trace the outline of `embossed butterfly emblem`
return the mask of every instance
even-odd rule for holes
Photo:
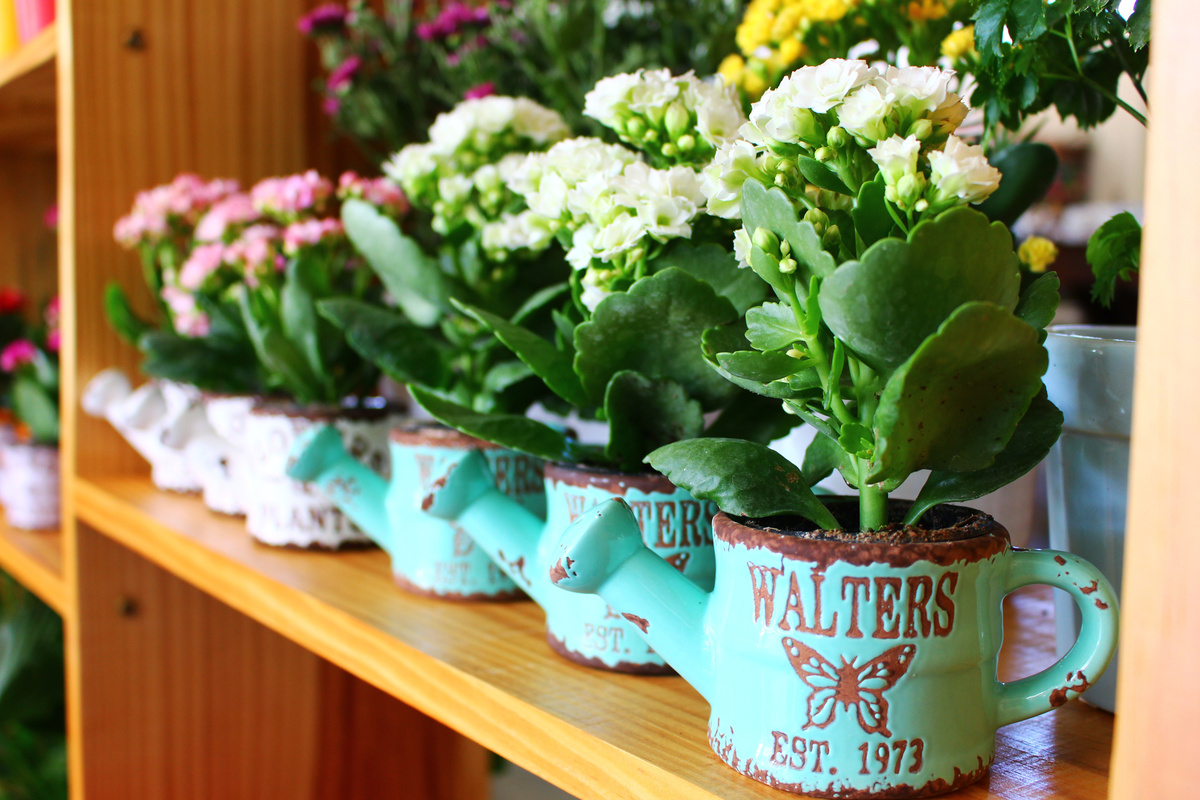
[[[907,670],[916,651],[915,645],[905,645],[892,648],[861,665],[856,665],[858,658],[848,661],[843,655],[839,667],[809,647],[789,637],[784,637],[782,643],[792,666],[802,681],[813,690],[808,700],[807,708],[809,721],[803,728],[824,728],[833,722],[838,704],[847,710],[854,709],[861,727],[867,734],[880,733],[886,736],[892,735],[887,725],[889,704],[882,694],[894,687]]]

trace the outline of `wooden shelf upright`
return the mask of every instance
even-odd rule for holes
[[[145,466],[107,424],[79,412],[81,389],[99,370],[115,366],[136,377],[138,356],[110,332],[99,301],[106,283],[117,281],[149,312],[137,260],[114,245],[111,228],[138,191],[188,171],[243,181],[315,167],[329,174],[343,163],[310,89],[317,58],[294,21],[321,0],[59,0],[57,24],[0,64],[0,283],[19,283],[38,301],[62,286],[64,525],[60,534],[0,530],[0,565],[61,612],[66,626],[71,800],[123,797],[132,800],[353,800],[391,796],[417,800],[464,800],[489,796],[487,747],[583,798],[781,799],[788,796],[737,775],[715,759],[703,737],[707,706],[681,679],[605,675],[566,663],[545,648],[541,613],[529,603],[448,605],[409,596],[394,588],[383,553],[314,554],[273,550],[252,544],[237,521],[212,515],[195,499],[153,490]],[[1114,781],[1107,791],[1114,718],[1077,702],[1000,731],[997,763],[989,777],[957,798],[1133,798],[1190,796],[1198,698],[1175,686],[1164,671],[1186,669],[1200,649],[1200,604],[1185,569],[1200,540],[1189,530],[1187,466],[1200,442],[1197,348],[1174,343],[1195,341],[1197,272],[1189,263],[1200,227],[1188,223],[1200,181],[1200,157],[1180,145],[1200,114],[1188,100],[1200,63],[1190,0],[1158,0],[1154,10],[1156,71],[1142,319],[1146,321],[1135,444],[1133,505],[1159,504],[1162,526],[1132,525],[1130,542],[1142,548],[1125,586],[1139,586],[1138,614],[1156,624],[1127,626]],[[1051,659],[1052,619],[1048,593],[1033,590],[1009,599],[1005,678],[1031,672]],[[41,215],[58,200],[57,275]]]

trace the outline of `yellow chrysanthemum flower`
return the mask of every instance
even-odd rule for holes
[[[942,55],[954,61],[969,55],[976,55],[974,40],[974,26],[970,25],[954,31],[945,37],[941,45],[941,51]]]
[[[1038,236],[1031,236],[1022,243],[1018,250],[1018,258],[1027,265],[1031,272],[1042,273],[1056,260],[1058,253],[1057,247],[1048,239]]]
[[[739,25],[735,37],[737,45],[743,54],[749,56],[760,47],[770,43],[770,34],[774,16],[773,11],[768,8],[769,4],[754,0],[747,8],[742,21]]]
[[[947,15],[948,11],[946,3],[941,0],[910,0],[908,7],[908,17],[915,21],[924,21],[941,19]]]
[[[741,84],[746,65],[744,59],[739,54],[730,54],[724,58],[718,68],[718,72],[725,80],[726,84],[736,86]]]
[[[846,14],[851,6],[848,0],[803,0],[804,15],[810,22],[824,22],[841,20]]]
[[[779,44],[778,52],[781,59],[786,65],[790,65],[796,62],[803,56],[805,48],[799,40],[795,38],[790,38],[783,41]]]
[[[772,41],[780,42],[791,37],[797,30],[805,16],[803,6],[799,4],[785,6],[774,18],[770,34]]]

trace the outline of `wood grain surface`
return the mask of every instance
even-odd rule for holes
[[[0,569],[6,572],[39,597],[62,616],[66,617],[70,609],[67,599],[66,584],[63,576],[62,553],[62,535],[60,531],[30,531],[11,528],[0,517]]]
[[[56,25],[51,25],[11,55],[0,60],[0,149],[12,152],[53,154],[55,149],[56,114],[55,61],[58,46]]]
[[[648,678],[601,673],[560,660],[545,646],[542,612],[530,602],[453,604],[403,594],[392,585],[387,556],[378,551],[324,554],[279,550],[253,544],[240,521],[214,515],[193,498],[159,492],[141,477],[78,482],[76,502],[82,519],[130,549],[300,645],[582,798],[778,798],[784,795],[735,773],[716,758],[706,743],[707,704],[680,678]],[[1065,798],[1091,800],[1104,796],[1113,716],[1076,701],[1042,717],[1007,727],[998,734],[998,761],[990,776],[958,795],[963,798]],[[1006,679],[1028,674],[1052,662],[1052,607],[1048,590],[1040,589],[1011,598],[1002,669]]]

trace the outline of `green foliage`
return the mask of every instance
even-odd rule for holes
[[[1134,216],[1128,212],[1123,212],[1110,219],[1092,234],[1087,245],[1086,256],[1096,280],[1092,290],[1092,299],[1107,307],[1113,301],[1117,280],[1129,280],[1139,271],[1142,228]]]
[[[715,244],[696,245],[687,240],[678,240],[653,261],[657,272],[676,266],[706,283],[731,303],[739,314],[743,314],[763,301],[769,293],[769,287],[751,271],[739,267],[736,258],[724,248]]]
[[[836,529],[839,525],[811,491],[799,468],[765,445],[736,439],[705,438],[677,442],[658,449],[648,455],[646,461],[678,486],[687,490],[696,498],[713,501],[728,514],[756,518],[784,515],[796,515],[807,518],[823,528]]]
[[[608,383],[604,403],[605,414],[610,426],[609,442],[605,450],[606,461],[625,467],[639,464],[649,449],[701,435],[704,429],[703,413],[699,402],[690,398],[682,386],[669,379],[650,379],[630,369],[615,374]]]
[[[442,390],[450,385],[451,375],[446,356],[447,346],[428,336],[427,331],[410,324],[400,312],[361,301],[349,299],[329,299],[317,303],[318,312],[343,332],[349,345],[364,358],[374,363],[388,376],[401,383],[410,383]]]
[[[1027,210],[1046,195],[1055,179],[1058,167],[1058,158],[1052,147],[1045,144],[1033,142],[1022,142],[1010,146],[989,155],[988,161],[1002,173],[1001,183],[993,194],[976,207],[990,219],[1010,227]]]
[[[28,426],[34,443],[51,445],[57,444],[60,432],[57,367],[54,367],[55,374],[51,383],[44,383],[32,374],[23,371],[15,377],[12,388],[13,411],[17,418]]]
[[[120,338],[134,346],[138,346],[143,334],[153,329],[151,323],[141,319],[133,309],[127,295],[119,284],[112,282],[105,287],[104,302],[104,309],[109,322]]]

